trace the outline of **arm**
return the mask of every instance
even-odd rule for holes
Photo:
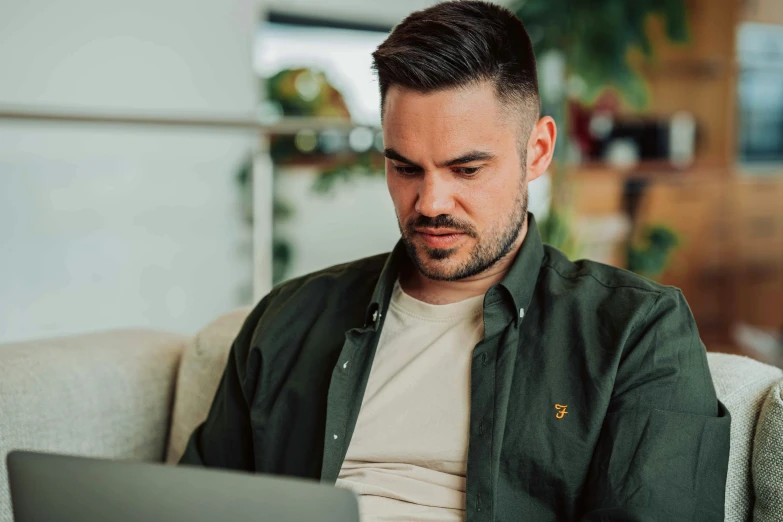
[[[260,357],[252,352],[252,342],[255,329],[268,304],[270,296],[266,296],[249,315],[232,345],[224,372],[206,420],[192,434],[179,464],[183,464],[251,471],[255,469],[255,458],[250,417],[250,410],[260,370]]]
[[[723,521],[724,499],[729,451],[730,418],[726,409],[717,399],[707,363],[706,353],[685,300],[680,291],[667,291],[660,294],[629,338],[618,369],[612,398],[593,457],[583,496],[584,522],[613,521]]]

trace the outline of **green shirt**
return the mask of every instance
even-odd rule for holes
[[[534,219],[530,214],[528,232],[517,257],[503,281],[488,289],[484,301],[485,338],[473,350],[470,383],[470,424],[466,485],[466,516],[468,521],[588,520],[593,521],[723,521],[725,484],[728,464],[730,417],[716,397],[705,353],[687,303],[678,289],[660,285],[620,269],[588,261],[571,262],[556,249],[543,245]],[[392,253],[338,266],[282,284],[265,297],[250,314],[232,346],[228,363],[207,420],[193,433],[181,463],[313,478],[332,485],[337,478],[354,429],[395,279],[407,253],[399,243]]]

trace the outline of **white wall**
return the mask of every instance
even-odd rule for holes
[[[115,327],[145,326],[192,333],[219,314],[249,300],[242,287],[252,278],[246,231],[237,215],[235,169],[254,143],[252,136],[204,130],[8,121],[0,121],[0,342]],[[203,114],[228,117],[248,114],[255,107],[257,92],[251,64],[252,37],[260,14],[250,0],[135,0],[131,3],[108,0],[0,0],[0,107],[54,108],[150,114]]]
[[[357,179],[345,184],[340,183],[328,194],[317,194],[310,189],[317,175],[311,170],[303,169],[285,169],[278,178],[278,190],[294,210],[292,217],[280,226],[279,230],[290,243],[293,249],[293,259],[286,278],[291,278],[334,265],[392,250],[400,236],[393,205],[383,177]]]
[[[252,35],[258,21],[258,8],[249,0],[127,0],[0,0],[0,105],[13,104],[172,112],[183,111],[202,111],[212,113],[246,113],[252,110],[256,97],[250,65]]]
[[[7,340],[126,326],[146,326],[190,332],[242,302],[241,287],[250,277],[250,258],[239,250],[246,238],[237,213],[237,191],[231,175],[246,146],[234,136],[218,136],[194,132],[130,131],[124,128],[66,127],[0,124],[0,338]]]

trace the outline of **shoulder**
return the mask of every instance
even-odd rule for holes
[[[677,291],[674,287],[662,285],[644,277],[624,269],[589,260],[570,261],[563,253],[551,246],[545,245],[545,255],[542,267],[549,272],[548,276],[585,287],[601,287],[610,291],[628,289],[653,295]]]
[[[576,325],[577,334],[593,359],[597,357],[612,368],[613,395],[617,401],[613,409],[634,409],[648,404],[665,410],[715,415],[716,401],[704,345],[701,341],[693,315],[681,291],[675,287],[663,285],[625,270],[592,261],[570,261],[562,253],[551,247],[547,247],[539,279],[545,306],[550,314]]]
[[[380,254],[347,263],[336,265],[286,281],[274,287],[255,307],[249,316],[245,325],[249,333],[263,323],[267,326],[283,326],[295,324],[300,328],[313,323],[320,318],[332,318],[344,316],[350,320],[362,317],[376,284],[390,254]]]
[[[684,297],[678,288],[661,284],[626,270],[589,260],[570,261],[561,251],[546,245],[539,281],[545,299],[565,305],[582,313],[604,318],[624,327],[626,335],[646,322],[664,318],[692,327],[693,318]]]

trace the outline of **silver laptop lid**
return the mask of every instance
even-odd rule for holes
[[[15,522],[128,522],[151,521],[180,522],[359,522],[357,497],[351,492],[304,480],[190,467],[125,461],[113,461],[15,451],[7,457],[10,489]]]

